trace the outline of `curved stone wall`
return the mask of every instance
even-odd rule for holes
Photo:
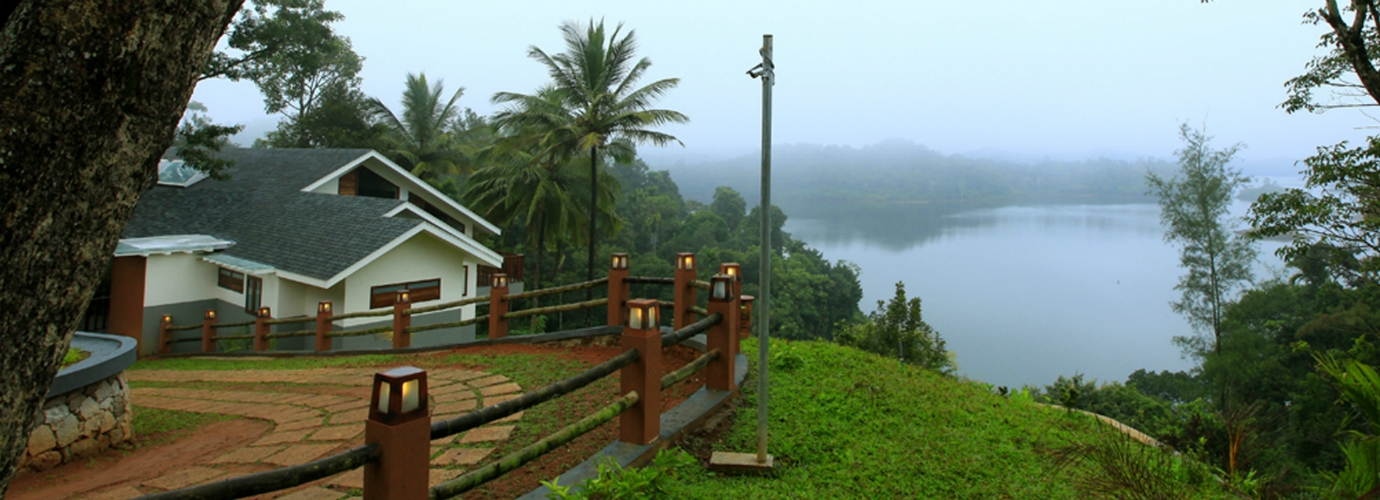
[[[49,469],[58,465],[98,454],[112,447],[120,447],[133,438],[130,390],[123,371],[134,362],[136,341],[125,337],[77,332],[71,344],[91,353],[90,357],[59,372],[56,376],[40,414],[34,416],[40,423],[29,436],[27,452],[21,460],[20,467],[38,471]]]

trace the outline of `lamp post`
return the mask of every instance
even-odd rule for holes
[[[402,290],[397,292],[395,299],[393,315],[393,325],[392,348],[397,349],[406,348],[410,346],[410,335],[407,331],[410,326],[411,315],[406,313],[410,306],[410,293],[406,290]]]
[[[213,352],[215,349],[215,325],[217,321],[217,311],[214,309],[209,309],[205,311],[202,327],[202,352]]]
[[[637,445],[650,444],[658,438],[660,433],[661,392],[660,387],[662,350],[658,301],[647,299],[628,300],[629,319],[620,339],[622,350],[640,350],[640,358],[623,368],[620,374],[620,393],[625,394],[635,391],[639,397],[637,402],[620,415],[620,440]]]
[[[740,295],[742,286],[741,268],[740,264],[733,262],[728,263],[721,263],[719,273],[727,276],[732,280],[734,288],[731,293],[735,295]]]
[[[693,286],[697,276],[694,253],[683,252],[677,254],[675,258],[674,285],[674,304],[672,328],[676,330],[681,329],[694,322],[694,314],[689,309],[697,304],[697,295],[698,289]]]
[[[761,79],[763,87],[762,110],[761,188],[760,248],[761,272],[759,289],[760,299],[760,318],[758,330],[759,338],[757,428],[757,461],[759,465],[770,467],[770,458],[767,453],[767,429],[768,380],[767,373],[770,299],[771,255],[771,204],[770,200],[771,184],[771,146],[772,88],[775,82],[773,57],[773,36],[767,33],[763,38],[763,45],[760,51],[763,61],[756,69],[749,71],[749,75]]]
[[[331,349],[331,339],[326,335],[331,329],[332,302],[328,301],[323,301],[318,303],[318,311],[316,319],[315,348],[317,352],[327,351]]]
[[[628,253],[614,253],[611,257],[609,274],[608,295],[608,309],[607,326],[622,326],[626,320],[626,310],[625,301],[630,297],[630,288],[626,280],[630,275]]]
[[[272,317],[270,308],[265,306],[258,309],[255,320],[254,347],[255,351],[264,351],[269,349],[269,340],[266,335],[270,332],[270,326],[265,322]]]
[[[497,273],[492,276],[489,298],[490,309],[488,321],[489,327],[489,339],[496,339],[506,337],[508,332],[508,321],[502,316],[508,312],[508,304],[506,300],[508,293],[508,276],[504,273]]]
[[[375,374],[365,433],[365,443],[379,443],[382,454],[380,459],[366,464],[364,470],[364,500],[404,500],[428,498],[430,423],[426,372],[418,368],[405,366]]]
[[[736,390],[733,368],[737,353],[739,341],[737,333],[739,325],[739,295],[735,293],[735,280],[727,274],[718,274],[710,278],[710,294],[707,311],[711,314],[721,314],[721,320],[706,332],[706,347],[710,350],[719,350],[719,357],[706,367],[706,387],[711,390],[732,391]]]

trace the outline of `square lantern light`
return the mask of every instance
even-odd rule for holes
[[[718,301],[731,301],[734,288],[733,285],[734,278],[726,274],[717,274],[711,277],[710,282],[711,300]]]
[[[508,276],[504,273],[497,273],[492,276],[492,281],[491,286],[494,288],[506,288],[508,285]]]
[[[396,425],[428,415],[426,371],[409,365],[382,372],[375,373],[372,394],[369,419],[385,424]]]
[[[719,272],[721,274],[728,275],[732,280],[736,281],[741,280],[741,266],[737,263],[722,263]]]
[[[410,302],[410,295],[408,290],[402,290],[397,292],[396,303],[405,304]]]
[[[611,259],[611,269],[618,269],[620,270],[628,268],[628,253],[613,253]]]
[[[691,270],[695,268],[694,261],[695,254],[683,252],[676,255],[676,269],[681,270]]]
[[[659,329],[659,304],[657,300],[651,299],[637,299],[628,301],[627,305],[629,309],[629,318],[628,327],[634,330],[646,330]]]
[[[172,322],[172,316],[168,314],[164,314],[162,317],[162,322],[166,324],[171,324]]]
[[[265,318],[270,318],[270,307],[260,307],[258,310],[258,317]]]
[[[331,311],[332,303],[328,301],[318,302],[318,313],[324,313],[329,314]]]
[[[209,309],[205,312],[204,319],[213,321],[216,320],[217,314],[216,310],[212,309]]]

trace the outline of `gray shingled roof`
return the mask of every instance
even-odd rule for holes
[[[226,149],[220,156],[236,163],[225,171],[232,178],[228,181],[204,180],[185,188],[158,186],[143,194],[122,237],[129,238],[185,234],[204,234],[237,242],[224,253],[325,281],[423,222],[416,219],[385,217],[385,213],[401,204],[402,200],[301,192],[304,187],[369,152],[364,149]]]

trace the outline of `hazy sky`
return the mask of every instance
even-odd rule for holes
[[[762,33],[774,34],[778,81],[775,90],[775,143],[816,143],[860,146],[891,138],[907,139],[948,154],[997,148],[1014,154],[1074,158],[1100,154],[1167,157],[1178,147],[1178,123],[1206,124],[1219,143],[1246,142],[1245,159],[1302,158],[1319,145],[1362,138],[1374,121],[1357,111],[1340,110],[1321,115],[1286,114],[1276,106],[1285,98],[1283,82],[1302,73],[1324,27],[1301,24],[1301,13],[1322,4],[1320,0],[1221,0],[1205,5],[1196,0],[1065,0],[1054,2],[1019,0],[842,3],[799,0],[789,2],[707,1],[677,3],[636,1],[534,1],[500,2],[328,0],[326,6],[347,16],[335,26],[364,58],[363,91],[397,107],[406,73],[424,71],[430,79],[443,79],[448,89],[467,88],[459,103],[484,114],[494,110],[488,99],[497,91],[529,92],[547,80],[543,67],[525,55],[530,44],[554,53],[564,48],[557,26],[564,21],[598,18],[636,30],[641,50],[654,64],[645,81],[677,76],[682,82],[660,105],[689,115],[692,123],[665,128],[687,144],[664,153],[697,155],[752,152],[760,142],[760,84],[744,73],[757,62]],[[266,117],[258,89],[250,82],[201,82],[193,98],[206,104],[216,121],[249,124],[251,129],[269,129],[278,117]]]

